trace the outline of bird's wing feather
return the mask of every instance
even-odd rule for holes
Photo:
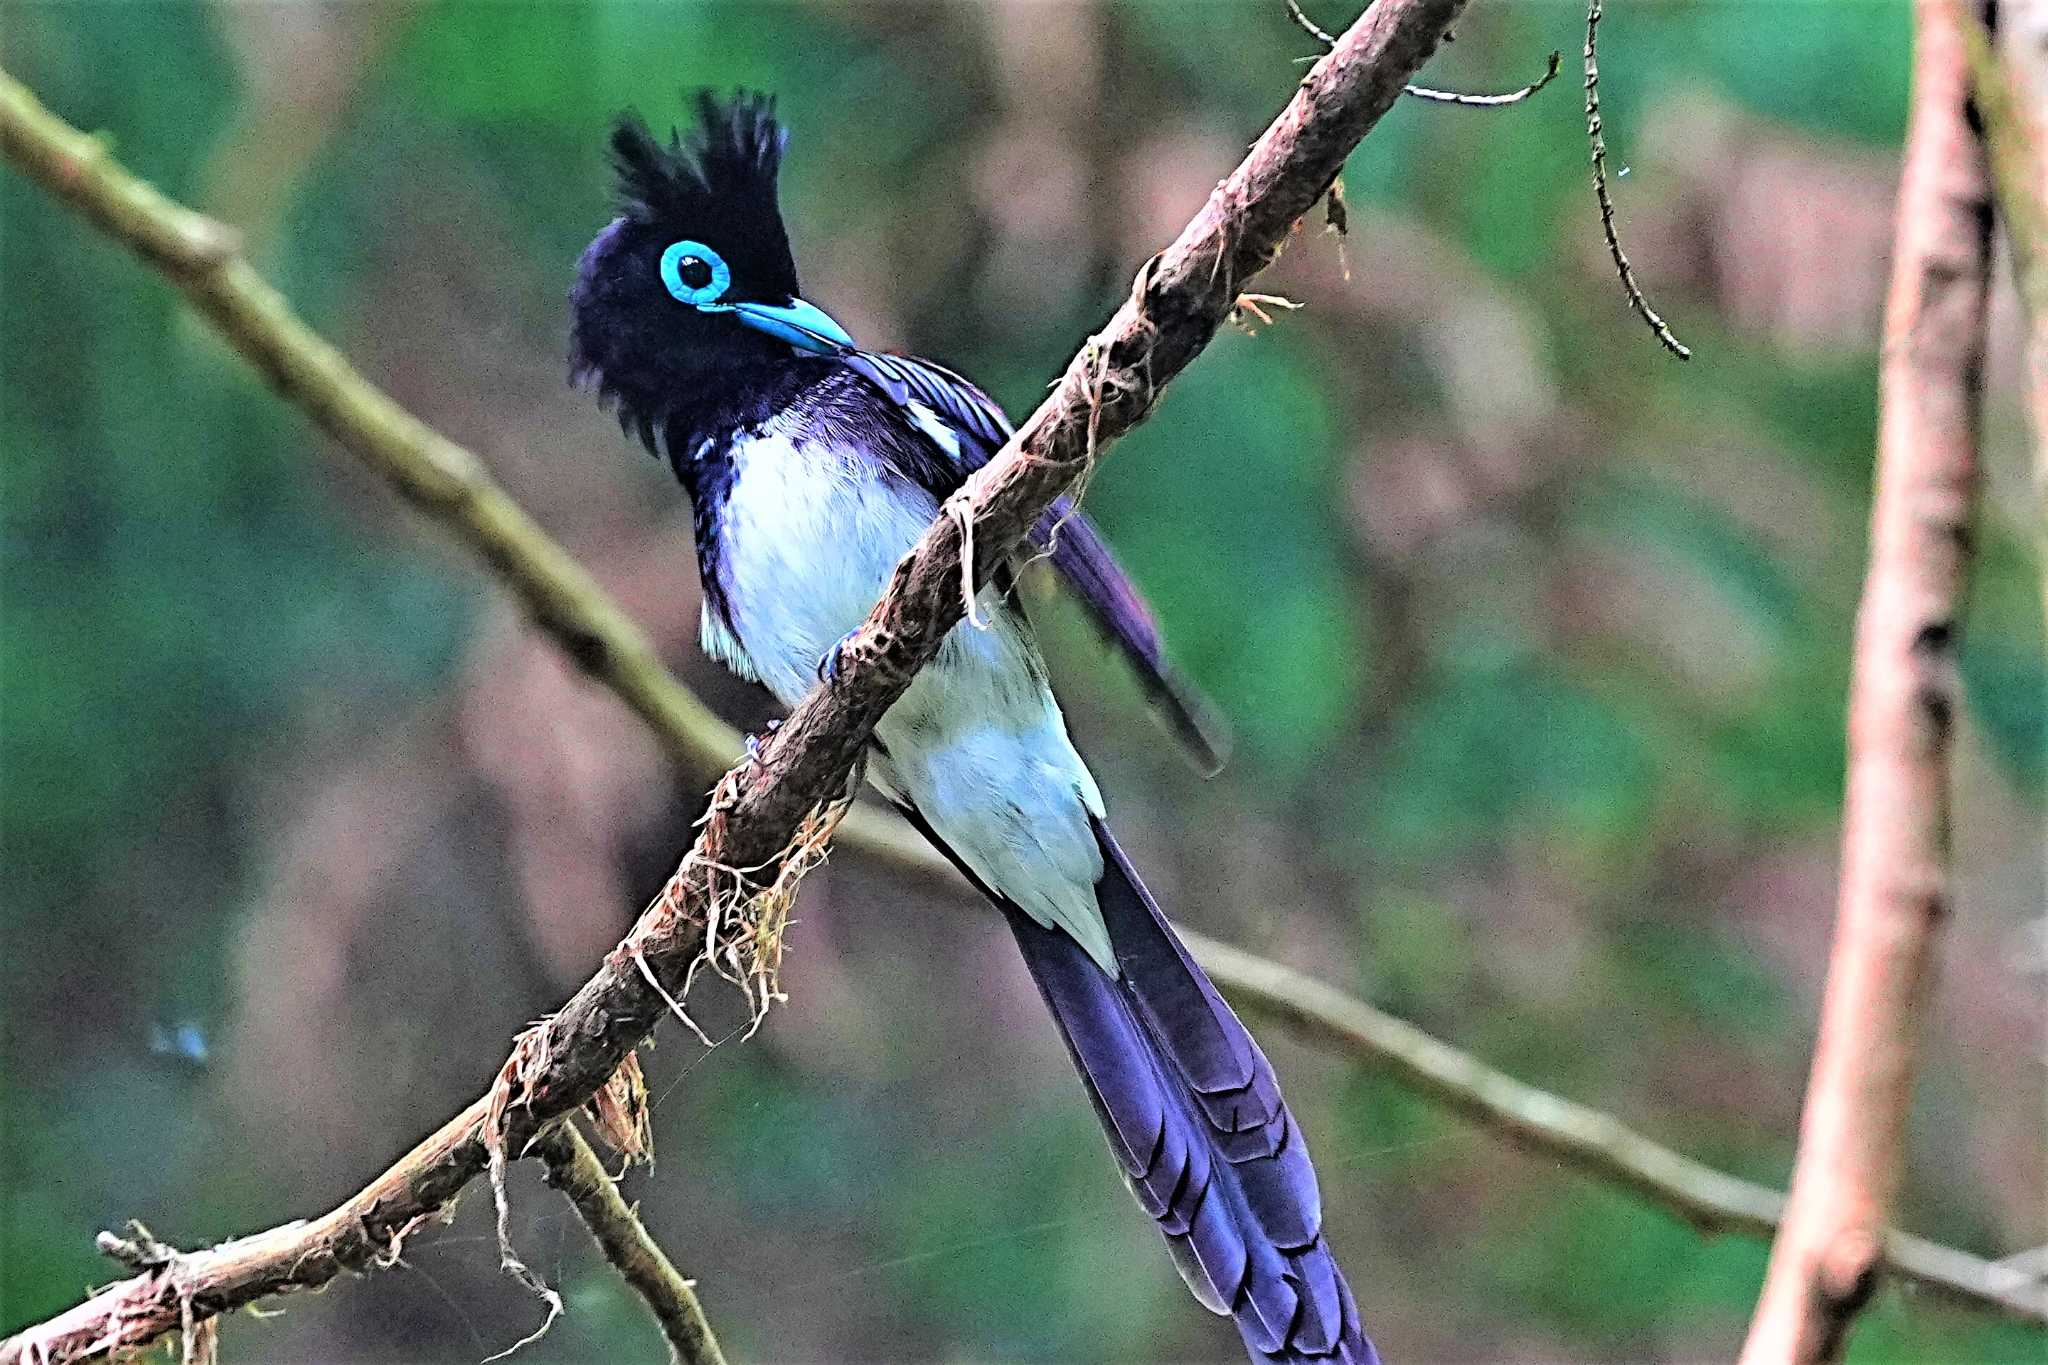
[[[1225,763],[1230,746],[1229,728],[1212,702],[1174,666],[1165,653],[1162,635],[1145,601],[1113,555],[1094,523],[1064,495],[1053,503],[1032,533],[1034,542],[1044,548],[1059,575],[1131,663],[1153,706],[1172,728],[1191,760],[1205,776],[1213,776]]]
[[[940,416],[964,438],[955,454],[959,466],[954,488],[1006,441],[1014,430],[1003,412],[988,395],[966,378],[937,363],[908,356],[854,351],[844,357],[846,364],[871,382],[901,407],[920,403]],[[934,494],[943,498],[953,490],[933,488]]]
[[[1227,728],[1215,706],[1167,660],[1161,633],[1144,600],[1095,527],[1069,497],[1061,497],[1045,512],[1030,538],[1105,635],[1132,664],[1155,707],[1162,713],[1200,771],[1211,775],[1223,765],[1230,745]],[[931,440],[940,457],[907,472],[943,501],[1006,442],[1014,429],[995,402],[963,376],[933,362],[905,356],[851,352],[844,362],[892,400]]]

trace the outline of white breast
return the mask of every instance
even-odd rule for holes
[[[828,441],[807,438],[784,416],[732,445],[734,472],[720,526],[721,579],[736,630],[760,681],[786,705],[793,705],[815,683],[817,664],[826,651],[865,618],[894,567],[936,513],[936,502],[913,485],[886,486],[880,470],[849,457]],[[715,623],[707,611],[706,646],[716,653]]]
[[[1093,893],[1102,860],[1088,819],[1104,809],[1095,782],[1069,740],[1026,623],[989,588],[979,598],[985,628],[963,622],[876,729],[885,752],[870,763],[870,778],[890,797],[911,803],[976,875],[1042,923],[1064,927],[1112,974],[1116,969]],[[921,487],[895,479],[869,459],[851,458],[825,433],[812,433],[787,414],[733,445],[734,473],[719,528],[720,581],[750,670],[787,706],[811,689],[820,657],[865,619],[896,565],[937,514],[937,502]],[[704,627],[706,650],[731,661],[736,651],[707,610]]]

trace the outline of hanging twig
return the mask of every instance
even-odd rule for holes
[[[1335,45],[1336,40],[1334,36],[1321,28],[1310,19],[1300,7],[1297,0],[1286,0],[1286,6],[1291,17],[1301,28],[1320,43],[1326,52]]]
[[[1640,316],[1669,351],[1682,360],[1691,358],[1691,350],[1678,340],[1644,295],[1618,236],[1606,167],[1606,152],[1598,95],[1597,30],[1602,13],[1600,0],[1589,0],[1584,56],[1585,108],[1594,188],[1603,236],[1632,310]],[[1504,94],[1471,94],[1443,91],[1411,84],[1404,86],[1404,95],[1455,106],[1496,108],[1521,103],[1548,85],[1561,69],[1561,53],[1551,52],[1545,72],[1536,82]],[[1334,40],[1305,14],[1297,0],[1285,0],[1287,10],[1296,24],[1326,47]]]
[[[1691,350],[1677,339],[1663,319],[1650,304],[1636,280],[1633,268],[1620,242],[1614,221],[1615,213],[1608,185],[1605,147],[1598,92],[1597,31],[1602,14],[1601,0],[1589,0],[1583,58],[1586,120],[1595,194],[1604,238],[1630,306],[1651,329],[1666,349],[1681,360],[1691,359]]]

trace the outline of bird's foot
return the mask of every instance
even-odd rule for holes
[[[756,768],[762,767],[762,748],[764,741],[775,733],[782,723],[781,719],[769,719],[760,734],[747,734],[744,740],[746,755]]]
[[[844,635],[821,656],[815,671],[819,682],[828,682],[837,678],[842,653],[847,646],[860,632],[858,627]]]

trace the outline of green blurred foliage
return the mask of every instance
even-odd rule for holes
[[[1570,64],[1556,88],[1510,116],[1399,106],[1346,170],[1353,204],[1423,230],[1460,264],[1426,287],[1486,293],[1528,322],[1555,429],[1526,432],[1528,479],[1485,493],[1419,548],[1390,548],[1363,510],[1418,496],[1381,453],[1413,439],[1456,453],[1455,386],[1419,323],[1338,300],[1327,239],[1305,232],[1287,262],[1329,293],[1256,335],[1224,335],[1098,475],[1088,500],[1152,599],[1179,658],[1231,715],[1241,751],[1218,785],[1195,791],[1069,619],[1049,620],[1077,731],[1097,744],[1120,815],[1181,858],[1191,916],[1241,938],[1342,946],[1318,970],[1507,1067],[1758,1179],[1782,1179],[1814,988],[1747,907],[1806,922],[1827,912],[1824,882],[1748,883],[1748,867],[1826,861],[1843,781],[1843,696],[1874,436],[1875,351],[1800,350],[1745,326],[1698,275],[1659,299],[1701,358],[1675,367],[1626,314],[1600,267]],[[485,578],[392,508],[178,310],[173,292],[12,176],[3,176],[0,637],[5,1062],[0,1331],[59,1308],[106,1274],[89,1234],[133,1214],[196,1241],[307,1213],[343,1192],[265,1168],[208,1062],[165,1055],[152,1038],[190,1019],[223,1051],[238,1038],[240,972],[291,807],[404,718],[443,714],[495,597]],[[376,6],[385,37],[300,162],[279,168],[251,250],[298,307],[409,399],[584,411],[578,395],[493,394],[467,341],[405,312],[422,278],[481,293],[504,347],[556,364],[569,271],[605,211],[601,128],[624,105],[666,120],[679,89],[747,84],[777,90],[798,139],[785,190],[794,235],[820,303],[876,271],[906,344],[969,368],[1018,413],[1119,296],[1140,253],[1110,229],[1056,263],[1085,286],[1014,315],[980,301],[1002,224],[971,192],[1011,91],[978,10],[935,6],[461,3]],[[975,979],[926,967],[933,908],[868,923],[879,981],[850,993],[847,1051],[898,1059],[856,1083],[813,1053],[783,1057],[771,1028],[696,1068],[656,1055],[663,1162],[640,1186],[671,1220],[742,1358],[893,1342],[898,1358],[1124,1359],[1221,1350],[1126,1207],[1077,1097],[1019,1102]],[[1725,1349],[1739,1330],[1765,1254],[1499,1148],[1383,1079],[1274,1048],[1317,1140],[1338,1245],[1373,1267],[1367,1311],[1401,1355],[1692,1356]],[[1604,99],[1625,225],[1675,194],[1681,168],[1645,161],[1637,132],[1673,98],[1708,95],[1744,119],[1844,157],[1893,147],[1904,117],[1907,6],[1846,1],[1766,9],[1713,2],[1614,7],[1604,24]],[[8,66],[171,194],[205,204],[222,186],[220,152],[266,95],[246,9],[166,3],[7,7]],[[1104,156],[1130,155],[1149,126],[1204,135],[1227,160],[1284,99],[1308,45],[1273,3],[1102,6]],[[1991,518],[1963,651],[1976,809],[2038,828],[2045,779],[2040,557],[2027,526]],[[509,1345],[527,1311],[476,1229],[408,1248],[421,1277],[343,1286],[279,1324],[237,1322],[236,1354],[292,1359],[292,1339],[452,1361]],[[1429,79],[1467,89],[1527,80],[1549,48],[1577,52],[1582,11],[1548,2],[1473,12]],[[1887,1294],[1854,1341],[1858,1361],[2038,1359],[2040,1335]],[[603,1269],[562,1249],[561,1220],[537,1225],[574,1319],[531,1359],[623,1359],[649,1351],[647,1329]],[[397,1014],[390,1033],[489,1065],[508,1029],[561,992],[508,982],[503,1019]],[[1287,933],[1210,886],[1221,861],[1288,870],[1328,913]],[[467,1094],[409,1090],[397,1062],[377,1141],[393,1150]],[[1965,1076],[1919,1119],[1947,1152],[1970,1150],[1983,1089]],[[2012,1241],[1988,1195],[1951,1206],[1944,1234],[1986,1250]],[[515,940],[452,876],[421,903]],[[594,482],[646,473],[616,442],[569,458]],[[1588,580],[1637,614],[1580,611]]]
[[[1131,435],[1126,458],[1105,467],[1090,488],[1090,505],[1119,527],[1118,549],[1164,619],[1174,623],[1175,654],[1209,687],[1236,724],[1244,758],[1274,774],[1300,772],[1354,712],[1365,666],[1359,620],[1329,608],[1348,594],[1345,528],[1321,494],[1336,481],[1340,454],[1325,399],[1313,383],[1311,360],[1296,338],[1224,336],[1177,384],[1154,418]]]

